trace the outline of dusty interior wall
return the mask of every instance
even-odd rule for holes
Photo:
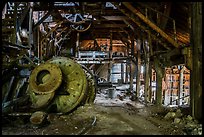
[[[163,83],[162,84],[162,88],[164,100],[164,105],[190,105],[190,100],[189,96],[190,92],[190,71],[184,66],[172,66],[172,68],[166,68],[166,71]],[[184,71],[181,76],[180,70],[181,72],[181,70],[177,67],[184,67]],[[180,86],[182,86],[181,90],[180,87]],[[180,98],[182,99],[179,99]]]

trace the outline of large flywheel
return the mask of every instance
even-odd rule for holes
[[[81,65],[86,75],[88,84],[88,89],[86,90],[88,90],[86,99],[85,103],[93,103],[95,99],[96,95],[96,90],[97,86],[96,79],[93,72],[88,69],[85,65]]]
[[[53,111],[55,107],[56,112],[66,113],[71,111],[81,104],[90,103],[94,101],[95,97],[95,87],[94,80],[96,79],[91,79],[87,73],[87,70],[85,71],[84,67],[83,67],[72,59],[65,57],[55,57],[38,66],[32,71],[29,82],[29,91],[32,104],[33,108],[45,108],[45,105],[48,111]],[[50,66],[55,66],[55,69],[54,69]]]

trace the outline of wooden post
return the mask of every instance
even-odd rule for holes
[[[131,59],[130,60],[130,75],[129,73],[130,77],[130,91],[134,90],[133,89],[133,78],[134,74],[133,67],[134,69],[133,64],[133,63]],[[131,37],[131,57],[134,57],[134,37]]]
[[[144,88],[145,100],[146,104],[148,100],[149,102],[148,98],[149,92],[149,50],[147,48],[147,44],[144,44],[144,50],[146,50],[145,54],[146,52],[145,56],[146,54],[145,59],[145,80],[144,78],[145,83]]]
[[[183,88],[183,76],[184,70],[184,66],[181,66],[179,76],[179,88],[178,93],[179,91],[178,96],[179,100],[178,101],[178,105],[182,105],[182,99],[179,98],[182,98],[182,94],[184,89]]]
[[[191,11],[192,20],[191,25],[191,37],[190,42],[191,40],[192,56],[192,69],[190,75],[190,105],[192,113],[192,115],[195,119],[202,120],[202,2],[192,2]]]
[[[12,37],[11,43],[17,44],[17,34],[16,36],[18,27],[17,22],[17,15],[18,17],[17,13],[18,11],[17,10],[19,3],[20,2],[14,2],[14,14],[13,12],[14,18],[14,31]]]
[[[154,58],[155,64],[156,78],[156,105],[157,105],[161,106],[162,104],[162,79],[164,72],[164,71],[159,64],[159,60],[156,58]]]
[[[172,105],[172,99],[173,85],[173,79],[172,68],[169,69],[171,69],[170,72],[170,105]]]
[[[149,91],[148,98],[149,102],[152,102],[152,69],[151,64],[153,63],[149,62],[149,73],[148,71],[149,75],[150,82],[149,87]]]
[[[126,66],[125,64],[126,69],[125,76],[125,83],[128,83],[128,70],[129,62],[127,58],[126,62]]]
[[[41,50],[40,37],[40,27],[38,25],[37,30],[37,37],[36,35],[37,39],[37,54],[38,60],[38,64],[40,64],[41,54]]]
[[[29,51],[29,55],[31,58],[31,49],[32,45],[31,44],[33,41],[33,33],[32,29],[33,21],[32,23],[33,19],[32,21],[33,17],[33,2],[30,2],[30,6],[29,17],[29,39],[28,43],[30,48]]]
[[[122,62],[121,64],[121,80],[123,84],[124,82],[124,66]]]
[[[129,63],[129,59],[127,59],[126,62],[126,72],[125,79],[125,83],[128,83],[128,78],[129,76],[128,71]],[[127,55],[129,58],[129,50],[130,48],[129,43],[127,43]]]
[[[132,70],[133,66],[132,60],[130,60],[130,74],[129,72],[130,78],[130,91],[134,90],[133,89],[133,77],[134,71]]]
[[[110,58],[108,69],[108,80],[111,81],[111,76],[112,62],[112,32],[110,32],[110,42],[109,55],[109,60]]]
[[[148,55],[149,53],[149,73],[148,71],[149,75],[150,80],[149,78],[150,82],[149,87],[149,92],[148,96],[149,98],[148,99],[151,103],[152,95],[152,63],[150,61],[150,57],[153,55],[152,42],[151,36],[149,31],[148,34],[148,39],[149,51]]]
[[[134,37],[131,37],[131,56],[134,57]],[[132,35],[133,35],[133,34],[132,33]]]
[[[136,83],[136,95],[138,99],[140,92],[140,86],[141,82],[140,82],[141,68],[141,60],[140,49],[137,53],[137,59],[138,63],[136,64],[138,64],[137,68],[137,72]]]
[[[77,32],[77,36],[76,47],[76,55],[74,56],[79,57],[79,32]]]

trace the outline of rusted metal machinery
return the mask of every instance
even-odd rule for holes
[[[32,104],[32,108],[37,110],[41,110],[51,112],[65,113],[69,112],[73,110],[79,106],[88,103],[93,103],[95,98],[96,92],[96,81],[93,74],[90,70],[71,59],[66,57],[55,57],[41,64],[32,70],[29,82],[28,94],[29,94]]]

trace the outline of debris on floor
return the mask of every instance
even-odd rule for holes
[[[11,118],[3,123],[2,132],[3,135],[202,135],[202,124],[200,124],[189,115],[184,114],[179,108],[174,109],[170,108],[166,108],[162,106],[157,106],[150,104],[145,105],[139,101],[133,101],[129,99],[129,96],[125,96],[125,94],[122,90],[121,92],[113,90],[113,97],[110,97],[108,90],[103,90],[99,93],[97,93],[94,103],[90,104],[86,104],[79,107],[71,113],[65,114],[50,113],[46,114],[42,112],[35,112],[29,118],[28,116],[23,120],[19,117],[13,116],[13,121],[10,120]],[[39,121],[33,121],[37,116]],[[123,96],[123,99],[122,99],[118,96]]]

